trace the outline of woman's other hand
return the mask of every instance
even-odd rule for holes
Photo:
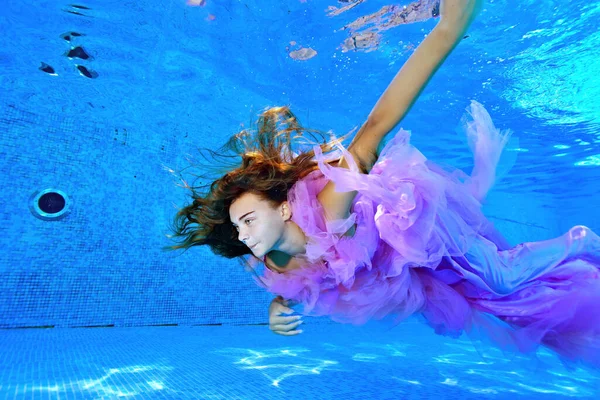
[[[279,296],[278,295],[271,303],[269,307],[269,329],[275,333],[286,336],[291,336],[300,334],[303,331],[295,329],[302,323],[301,316],[289,316],[295,311],[288,307],[288,301]]]

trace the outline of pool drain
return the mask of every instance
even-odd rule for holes
[[[47,189],[33,194],[30,199],[30,209],[34,216],[43,220],[58,220],[68,215],[70,211],[71,201],[65,193],[59,190],[51,189]]]

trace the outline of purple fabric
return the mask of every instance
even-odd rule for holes
[[[436,333],[457,336],[463,333],[483,333],[504,349],[515,349],[524,353],[532,353],[542,344],[557,352],[563,361],[580,362],[600,368],[600,238],[586,227],[576,226],[557,239],[522,244],[512,248],[481,212],[481,202],[494,181],[499,156],[510,135],[495,128],[488,114],[480,104],[473,102],[469,110],[472,120],[464,123],[474,155],[475,167],[470,177],[458,171],[448,172],[426,159],[409,141],[410,134],[402,130],[389,142],[369,174],[361,174],[349,153],[340,145],[340,150],[350,165],[350,169],[331,167],[316,146],[319,168],[295,184],[287,196],[293,211],[293,221],[301,227],[308,238],[305,267],[280,273],[265,269],[262,279],[268,291],[303,304],[305,315],[327,315],[339,322],[362,324],[372,319],[391,317],[398,322],[416,313],[421,314]],[[335,182],[337,191],[357,191],[350,218],[343,220],[328,221],[316,196],[330,179]],[[355,223],[357,231],[353,237],[341,237]]]

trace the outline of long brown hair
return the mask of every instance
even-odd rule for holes
[[[287,199],[288,191],[296,182],[317,168],[312,147],[319,144],[324,154],[329,151],[344,138],[325,140],[326,135],[319,131],[303,128],[296,117],[287,106],[270,108],[260,114],[255,132],[244,130],[233,136],[219,151],[203,150],[211,155],[205,158],[213,167],[207,165],[202,168],[212,170],[217,165],[217,171],[229,170],[210,184],[198,186],[191,186],[179,175],[184,183],[183,187],[191,191],[192,203],[180,209],[176,215],[168,238],[180,241],[177,245],[165,246],[163,250],[189,249],[194,246],[208,245],[214,254],[229,258],[239,257],[251,253],[250,249],[238,240],[238,235],[229,217],[229,209],[232,203],[244,193],[251,192],[268,201],[275,207]]]

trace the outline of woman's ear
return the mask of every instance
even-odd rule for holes
[[[288,202],[286,201],[285,201],[281,204],[280,209],[282,218],[286,221],[290,220],[292,216],[292,213]]]

